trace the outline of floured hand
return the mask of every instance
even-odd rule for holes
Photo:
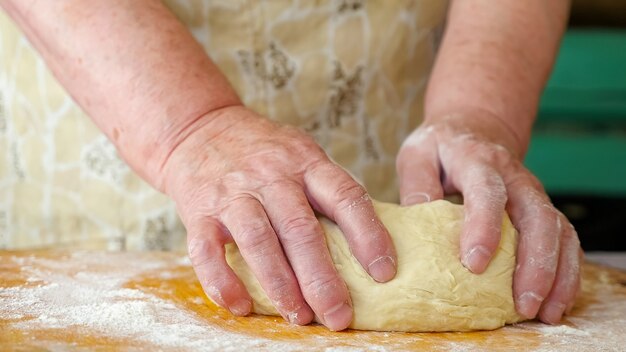
[[[173,198],[188,232],[189,253],[197,275],[207,295],[214,301],[237,315],[247,315],[251,308],[251,298],[240,280],[225,261],[224,244],[234,241],[267,295],[283,317],[294,324],[308,324],[317,315],[326,326],[333,330],[345,329],[352,321],[352,307],[347,287],[336,271],[327,249],[321,227],[314,214],[314,209],[334,220],[343,230],[354,255],[376,281],[385,282],[394,277],[396,270],[396,255],[388,233],[374,212],[372,204],[365,190],[340,167],[331,162],[319,146],[306,134],[292,127],[278,125],[241,106],[220,109],[207,117],[208,123],[196,123],[197,128],[172,152],[165,165],[163,183],[166,193]]]
[[[407,205],[441,199],[445,194],[462,193],[465,206],[465,219],[461,236],[460,257],[463,264],[474,273],[480,274],[486,269],[500,240],[500,229],[503,213],[506,209],[520,234],[517,252],[517,265],[513,285],[517,311],[528,319],[537,316],[546,323],[557,323],[565,312],[571,309],[580,284],[580,265],[582,253],[576,232],[565,216],[554,207],[539,181],[522,165],[520,148],[514,134],[497,119],[487,115],[467,117],[451,115],[422,125],[407,138],[400,151],[397,160],[402,204]]]

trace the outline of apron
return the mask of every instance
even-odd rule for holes
[[[348,170],[377,200],[398,201],[395,171],[395,156],[402,141],[422,120],[424,89],[435,57],[448,4],[441,0],[264,0],[166,0],[166,4],[186,26],[228,78],[246,105],[273,120],[301,127],[316,139],[332,159]],[[185,231],[177,216],[173,202],[141,180],[120,158],[112,145],[56,81],[40,57],[5,13],[0,12],[0,249],[55,247],[120,250],[164,250],[184,248]]]

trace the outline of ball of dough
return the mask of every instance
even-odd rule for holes
[[[512,295],[512,279],[516,261],[515,256],[517,233],[506,215],[503,220],[502,235],[498,250],[486,271],[479,275],[471,274],[459,261],[459,238],[463,221],[463,207],[443,200],[407,207],[386,203],[374,202],[376,212],[391,234],[398,256],[398,269],[396,277],[387,283],[378,283],[372,279],[352,255],[343,234],[336,224],[325,218],[319,218],[325,231],[327,244],[336,268],[345,281],[349,289],[354,309],[354,318],[350,328],[364,330],[420,332],[437,331],[462,331],[495,329],[522,319],[516,312]],[[254,312],[267,315],[279,315],[247,266],[234,245],[227,245],[227,260],[246,286],[254,301],[253,308]]]

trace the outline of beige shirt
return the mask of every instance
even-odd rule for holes
[[[299,126],[312,134],[329,155],[364,184],[373,197],[388,201],[397,200],[395,155],[404,138],[421,121],[424,90],[444,21],[447,2],[440,0],[265,0],[166,0],[166,4],[189,29],[229,79],[246,105],[276,121]],[[8,17],[0,12],[0,248],[27,248],[51,246],[120,249],[168,249],[184,247],[184,231],[171,201],[138,178],[119,157],[115,149],[55,80],[40,57]]]

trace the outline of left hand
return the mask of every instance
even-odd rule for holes
[[[452,115],[426,122],[411,134],[400,149],[397,160],[402,205],[407,205],[440,199],[446,194],[462,192],[465,206],[465,218],[460,240],[460,257],[464,266],[474,273],[479,274],[485,270],[499,244],[503,212],[507,211],[519,234],[517,253],[517,265],[514,276],[513,293],[518,313],[527,318],[539,317],[541,321],[552,324],[558,323],[564,313],[572,309],[580,284],[580,267],[582,252],[576,231],[564,215],[554,207],[537,178],[523,166],[521,156],[523,152],[513,133],[496,117],[485,114],[475,114],[474,116]]]

